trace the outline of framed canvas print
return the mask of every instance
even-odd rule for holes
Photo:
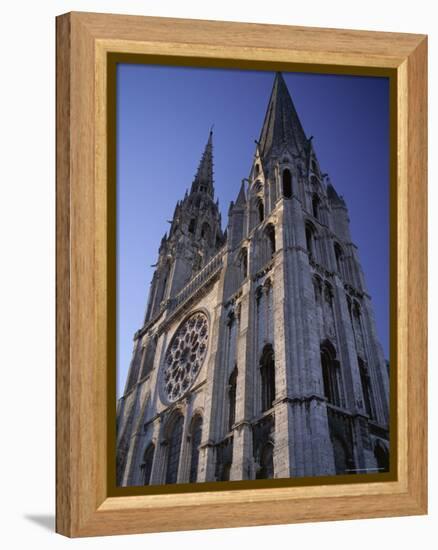
[[[81,13],[70,13],[57,18],[57,531],[68,536],[81,536],[253,525],[427,513],[426,387],[426,228],[427,44],[425,36]]]

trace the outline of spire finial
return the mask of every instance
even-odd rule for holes
[[[213,148],[212,137],[214,124],[210,127],[208,140],[206,145],[191,188],[191,193],[198,192],[205,192],[209,194],[212,199],[214,195],[213,180]]]
[[[241,184],[239,192],[236,200],[235,205],[239,207],[243,207],[246,203],[245,183],[248,179],[244,178],[241,180]]]

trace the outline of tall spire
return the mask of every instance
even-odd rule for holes
[[[214,195],[213,178],[213,145],[212,140],[213,132],[211,127],[209,134],[209,137],[206,145],[191,188],[191,193],[200,192],[205,192],[209,194],[212,199]]]
[[[259,149],[262,160],[265,160],[269,155],[286,146],[295,154],[301,153],[306,147],[307,143],[307,139],[282,74],[277,71],[273,86],[259,141]]]
[[[246,198],[244,181],[243,179],[241,185],[236,201],[236,206],[240,207],[244,207],[246,203]]]

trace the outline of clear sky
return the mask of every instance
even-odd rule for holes
[[[274,78],[273,72],[152,66],[148,65],[120,64],[117,70],[117,396],[122,393],[131,357],[134,332],[142,326],[149,288],[161,238],[168,229],[176,202],[190,186],[207,140],[210,127],[214,124],[214,163],[215,187],[225,228],[229,203],[236,198],[242,178],[248,176],[255,149],[254,140],[259,137]],[[350,213],[352,240],[357,244],[368,289],[372,297],[378,332],[385,356],[389,356],[389,81],[385,78],[295,73],[283,73],[307,137],[314,136],[313,144],[323,172],[328,173],[335,188],[345,199]]]

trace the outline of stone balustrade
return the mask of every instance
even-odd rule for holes
[[[176,310],[186,302],[202,287],[222,268],[223,262],[223,257],[225,250],[224,246],[199,272],[195,277],[193,277],[175,297],[169,301],[168,306],[169,311],[172,312]]]

